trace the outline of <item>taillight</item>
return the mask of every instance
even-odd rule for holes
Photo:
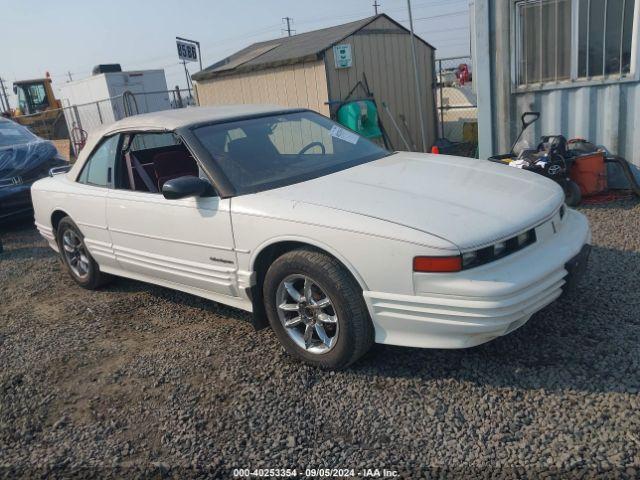
[[[459,256],[445,256],[447,257],[439,256],[424,256],[414,257],[413,262],[413,270],[416,272],[457,272],[462,270],[462,257],[458,255]]]

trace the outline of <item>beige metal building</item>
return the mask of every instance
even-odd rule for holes
[[[382,107],[383,101],[387,104],[405,138],[420,149],[421,143],[420,125],[411,51],[411,36],[407,29],[384,13],[354,22],[296,35],[253,44],[193,75],[200,105],[212,105],[242,103],[266,103],[292,107],[310,108],[326,115],[334,115],[338,101],[343,101],[364,75],[379,108],[379,116],[395,150],[407,150],[392,121]],[[434,96],[434,70],[435,48],[416,35],[416,44],[419,78],[426,132],[426,150],[435,142],[437,129]],[[365,97],[363,89],[357,88],[349,99],[356,99]],[[403,116],[409,129],[404,128]]]

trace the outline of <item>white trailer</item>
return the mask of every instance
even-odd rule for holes
[[[151,70],[129,71],[99,73],[83,79],[66,83],[60,86],[60,97],[70,133],[74,127],[78,127],[88,132],[100,127],[137,113],[145,113],[163,110],[171,108],[170,94],[167,90],[166,77],[163,69]],[[131,92],[131,97],[124,92]]]

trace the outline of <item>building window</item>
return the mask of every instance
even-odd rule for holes
[[[517,84],[522,86],[567,80],[576,80],[613,75],[621,76],[630,73],[632,38],[635,0],[522,0],[515,2],[516,77]]]
[[[630,73],[632,35],[634,7],[635,0],[579,0],[578,77],[586,77]]]
[[[527,84],[561,80],[570,78],[571,26],[571,0],[537,0],[517,2],[517,23],[519,27],[519,84]]]

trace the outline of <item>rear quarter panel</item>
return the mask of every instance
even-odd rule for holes
[[[103,260],[95,248],[96,245],[111,245],[106,223],[105,201],[107,189],[80,184],[70,179],[67,175],[62,174],[36,181],[32,187],[32,198],[34,209],[35,224],[41,234],[49,243],[52,248],[57,251],[57,246],[55,242],[55,234],[52,223],[52,215],[57,211],[63,212],[74,221],[84,236],[89,250],[99,261]]]

